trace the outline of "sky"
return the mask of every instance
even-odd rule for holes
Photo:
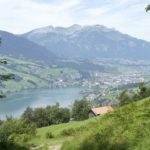
[[[147,4],[150,4],[150,0],[0,0],[0,30],[4,30],[15,34],[19,34],[24,33],[37,28],[51,25],[56,26],[62,26],[66,27],[70,26],[74,24],[85,25],[93,25],[98,24],[113,28],[122,32],[144,40],[150,41],[150,12],[146,13],[145,8]]]

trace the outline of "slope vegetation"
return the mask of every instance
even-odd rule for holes
[[[41,145],[45,146],[45,149],[51,145],[57,146],[61,146],[61,149],[66,150],[123,150],[149,150],[150,144],[149,138],[150,136],[150,98],[146,98],[138,102],[133,103],[120,108],[116,108],[112,113],[101,116],[84,121],[78,122],[74,122],[52,126],[44,128],[38,129],[37,137],[36,137],[29,143],[32,145]]]
[[[40,63],[37,61],[30,61],[27,59],[17,59],[17,58],[0,55],[0,58],[4,58],[7,60],[8,64],[6,65],[0,65],[0,70],[1,74],[4,74],[11,73],[15,74],[15,78],[16,79],[5,82],[0,83],[0,91],[2,90],[4,93],[9,92],[14,92],[27,89],[47,88],[55,88],[57,85],[58,87],[59,81],[60,79],[64,80],[66,79],[70,81],[65,84],[66,85],[68,86],[72,84],[76,79],[80,75],[77,70],[76,70],[69,68],[52,67],[48,65]]]

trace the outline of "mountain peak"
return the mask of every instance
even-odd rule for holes
[[[53,53],[49,51],[44,47],[39,45],[34,42],[32,42],[26,38],[24,37],[18,36],[8,32],[2,31],[0,31],[0,34],[2,38],[2,45],[0,47],[0,53],[6,55],[12,55],[12,56],[20,58],[21,57],[34,60],[45,61],[50,62],[50,60],[52,60],[56,59],[56,57]]]
[[[67,28],[78,29],[76,28],[81,28],[83,26],[76,24],[74,24],[69,27]]]
[[[106,58],[130,58],[145,59],[149,59],[150,57],[150,43],[148,42],[143,41],[122,33],[112,28],[109,28],[102,25],[81,25],[75,24],[69,27],[54,27],[50,26],[35,30],[37,31],[35,35],[35,32],[31,32],[24,35],[23,36],[28,38],[28,39],[45,47],[51,51],[57,56],[67,58],[81,58],[85,59]],[[47,33],[49,34],[44,34]]]
[[[32,33],[33,34],[43,34],[54,31],[55,28],[52,26],[45,26],[47,27],[43,27],[35,29],[27,33],[28,34]]]
[[[64,34],[69,35],[67,34],[72,34],[77,31],[81,31],[86,30],[91,31],[89,30],[94,31],[98,31],[102,32],[100,31],[105,32],[116,31],[116,30],[112,28],[108,28],[102,25],[96,24],[98,25],[82,25],[74,24],[68,27],[63,27],[59,26],[55,27],[50,25],[51,26],[49,26],[38,28],[27,33],[25,35],[29,36],[34,35],[44,35],[48,33],[53,33],[51,32],[59,34]]]

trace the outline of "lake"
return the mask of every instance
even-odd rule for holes
[[[28,106],[34,108],[41,107],[45,107],[48,105],[52,105],[56,103],[57,102],[59,103],[61,107],[71,107],[71,106],[76,99],[81,99],[83,96],[80,94],[81,88],[66,88],[62,89],[47,89],[29,90],[23,91],[16,93],[12,93],[5,95],[8,97],[1,99],[0,104],[0,119],[5,119],[7,114],[7,116],[12,116],[17,118],[21,116],[21,115]]]

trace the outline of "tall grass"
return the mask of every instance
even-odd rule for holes
[[[149,150],[150,148],[150,98],[143,100],[136,103],[133,103],[123,107],[109,114],[105,115],[104,116],[95,118],[95,121],[88,124],[87,126],[88,130],[83,130],[81,135],[81,130],[80,132],[80,136],[76,135],[72,141],[66,142],[62,145],[62,150]]]

